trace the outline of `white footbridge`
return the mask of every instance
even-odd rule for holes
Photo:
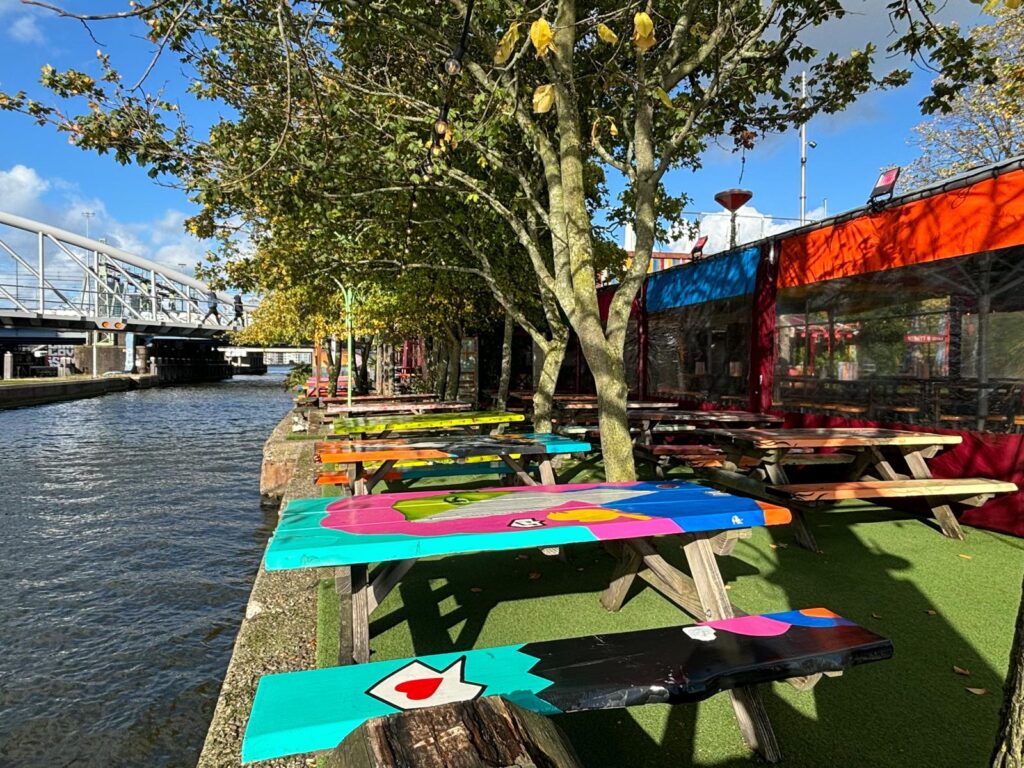
[[[0,211],[0,328],[46,328],[62,330],[123,331],[166,336],[213,337],[241,326],[250,307],[243,307],[243,318],[236,318],[235,296],[213,290],[205,283],[162,265],[99,241],[33,220]]]

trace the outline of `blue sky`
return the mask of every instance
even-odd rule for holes
[[[23,116],[0,112],[0,209],[85,233],[84,211],[93,211],[91,234],[175,267],[185,263],[188,272],[205,251],[205,245],[184,232],[182,222],[194,209],[181,191],[156,184],[139,167],[119,165],[113,158],[79,150],[53,130],[39,127]],[[927,91],[932,73],[918,72],[909,86],[894,92],[869,94],[845,114],[815,119],[808,127],[808,137],[819,145],[808,153],[808,210],[820,216],[823,199],[827,199],[830,214],[862,205],[880,168],[908,163],[917,153],[908,143],[913,125],[922,120],[916,105]],[[95,74],[97,44],[79,23],[19,4],[19,0],[0,0],[0,89],[38,93],[39,69],[47,63],[59,68],[76,67]],[[790,135],[771,137],[748,155],[741,185],[754,191],[753,212],[771,217],[799,216],[799,146],[795,129]],[[691,210],[712,211],[718,207],[713,198],[715,191],[738,185],[740,155],[713,149],[700,173],[676,172],[667,177],[673,191],[685,190],[693,200]],[[888,22],[881,10],[885,0],[856,0],[848,5],[854,13],[839,25],[816,32],[808,42],[845,53],[872,38],[884,46]],[[106,22],[93,25],[94,34],[128,81],[139,75],[147,65],[152,50],[137,22]],[[187,97],[187,76],[170,60],[159,65],[145,85],[181,99],[190,119],[209,125],[218,115],[213,104],[198,105]],[[943,15],[968,27],[986,20],[969,0],[949,0]],[[111,0],[64,0],[63,7],[82,10],[123,10],[128,3]],[[749,218],[739,223],[753,235],[785,225],[779,220]],[[714,246],[723,228],[707,223]]]

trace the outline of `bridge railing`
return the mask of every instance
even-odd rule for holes
[[[220,331],[238,327],[247,321],[248,307],[243,305],[241,317],[237,316],[235,296],[213,290],[206,284],[166,266],[134,255],[98,240],[92,240],[42,223],[0,212],[0,315],[9,321],[18,318],[102,324],[105,320],[118,322],[125,326],[153,326]]]

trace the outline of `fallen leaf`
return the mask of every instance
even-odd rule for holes
[[[926,611],[927,615],[933,616],[937,615],[937,611],[936,611],[932,609],[929,609]]]
[[[963,676],[970,676],[970,671],[964,668],[962,668],[956,665],[953,665],[953,670],[955,674]]]
[[[551,110],[554,104],[554,88],[553,84],[546,84],[537,87],[533,95],[533,112],[540,114],[546,113]]]
[[[550,49],[553,41],[553,33],[549,23],[545,19],[541,18],[531,24],[530,33],[530,38],[536,50],[538,57],[544,57]]]
[[[879,619],[883,618],[882,617],[882,616],[874,612],[871,613],[872,618]]]
[[[967,687],[966,690],[971,693],[977,696],[982,696],[988,693],[987,689],[981,688]]]
[[[519,24],[515,22],[507,31],[498,43],[493,60],[495,65],[504,65],[511,57],[520,38],[519,28]]]
[[[537,580],[541,578],[541,573],[539,572],[531,572],[529,575],[529,579],[532,580]]]
[[[967,554],[961,553],[958,556],[963,559],[969,560],[972,559],[972,556]]]
[[[483,591],[483,589],[479,587],[472,587],[471,586],[470,591],[474,593],[479,593]]]
[[[575,569],[579,572],[581,572],[585,570],[584,567],[579,567]]]
[[[606,25],[600,22],[597,27],[598,37],[604,42],[611,45],[618,43],[618,37],[614,31]]]
[[[724,586],[725,590],[731,590],[731,585],[726,585]]]
[[[525,554],[526,553],[516,554],[516,559],[520,560],[524,560],[529,558],[529,555]]]

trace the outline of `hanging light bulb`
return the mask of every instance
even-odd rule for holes
[[[454,55],[453,56],[448,57],[444,63],[444,70],[447,75],[451,77],[457,77],[462,71],[462,61]]]

